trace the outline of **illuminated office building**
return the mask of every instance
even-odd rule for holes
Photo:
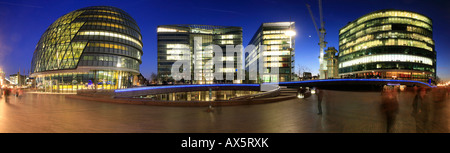
[[[234,55],[226,55],[226,46],[230,45],[234,46],[238,45],[242,45],[242,27],[202,25],[161,25],[157,27],[158,47],[158,51],[157,55],[158,71],[159,78],[173,78],[171,71],[172,65],[178,60],[189,60],[191,63],[190,69],[191,75],[191,80],[185,80],[184,83],[197,84],[228,83],[242,83],[242,79],[237,77],[237,71],[243,71],[241,55],[234,53]],[[214,61],[213,52],[213,48],[209,45],[218,45],[222,50],[222,57],[221,61]],[[223,79],[214,79],[213,74],[215,72],[224,72]],[[234,74],[234,79],[227,80],[225,73],[228,72]],[[202,43],[195,47],[194,46],[194,41],[196,37]],[[222,68],[217,70],[214,68],[214,64],[223,64]],[[233,62],[233,67],[226,67],[226,62]],[[183,57],[183,55],[190,55],[187,57]],[[183,64],[183,69],[186,70],[186,69]]]
[[[139,67],[141,63],[142,49],[143,45],[140,30],[135,21],[131,16],[122,10],[114,7],[102,6],[92,6],[73,11],[61,17],[51,24],[42,36],[38,43],[34,52],[31,64],[32,72],[31,77],[36,78],[36,87],[41,90],[49,92],[75,92],[81,89],[117,89],[131,87],[134,83],[135,78],[139,73]]]
[[[431,78],[436,77],[436,54],[434,42],[432,38],[432,23],[431,19],[421,14],[408,11],[396,10],[382,10],[367,14],[348,24],[339,30],[339,74],[341,77],[362,78],[382,78],[395,79],[416,80],[426,82]]]
[[[23,75],[20,75],[20,73],[16,73],[18,74],[13,74],[9,76],[9,80],[14,84],[18,85],[19,86],[25,85],[26,84],[27,76]]]
[[[254,50],[249,51],[245,58],[246,63],[245,68],[247,71],[251,71],[252,67],[257,67],[257,71],[248,73],[257,73],[257,77],[256,80],[249,79],[249,83],[277,82],[282,82],[291,81],[295,79],[293,75],[294,70],[295,40],[295,22],[272,22],[270,23],[263,23],[254,35],[249,44],[255,46]],[[278,70],[278,78],[276,74],[274,76],[272,69],[276,67]],[[263,45],[267,46],[265,48],[261,47]],[[260,63],[261,60],[264,63]]]

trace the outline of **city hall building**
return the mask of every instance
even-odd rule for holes
[[[136,82],[136,77],[139,73],[139,67],[142,62],[141,57],[143,53],[142,49],[143,45],[140,30],[134,19],[128,14],[122,10],[114,7],[104,6],[94,6],[80,9],[71,12],[61,17],[48,27],[40,39],[34,51],[31,66],[31,76],[36,79],[36,86],[39,90],[49,92],[75,92],[81,89],[118,89],[130,87]]]
[[[432,20],[424,15],[414,12],[399,10],[381,10],[364,15],[340,29],[339,34],[339,75],[343,78],[378,78],[395,79],[414,80],[426,82],[436,77],[436,54],[434,41],[432,38]]]

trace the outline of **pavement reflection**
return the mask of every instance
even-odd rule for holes
[[[293,99],[275,103],[253,105],[231,106],[216,108],[211,112],[207,112],[205,107],[170,107],[135,105],[107,103],[72,99],[66,98],[62,95],[31,94],[26,93],[19,97],[11,96],[3,96],[0,100],[0,132],[26,132],[37,133],[44,132],[69,133],[76,132],[99,133],[103,132],[124,133],[142,132],[159,133],[174,133],[178,132],[201,133],[229,132],[256,133],[342,133],[383,133],[387,132],[402,133],[426,133],[430,132],[449,133],[449,118],[450,112],[448,91],[436,88],[431,90],[409,88],[404,91],[390,91],[390,93],[370,92],[358,92],[323,90],[323,96],[320,104],[322,112],[318,115],[318,97],[314,96],[304,99]],[[8,102],[4,101],[8,97]]]

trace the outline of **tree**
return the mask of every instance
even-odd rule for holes
[[[157,75],[157,79],[158,83],[167,84],[168,78],[167,74],[163,73],[158,73]]]
[[[152,72],[152,74],[150,76],[150,81],[153,83],[157,83],[158,81],[158,75],[156,73]]]

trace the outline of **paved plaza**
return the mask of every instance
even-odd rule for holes
[[[77,132],[96,133],[108,132],[121,133],[217,133],[345,133],[387,133],[387,122],[386,115],[381,108],[381,97],[379,92],[364,92],[332,91],[328,90],[325,94],[322,103],[323,114],[317,114],[317,99],[315,95],[306,99],[293,99],[274,103],[251,105],[229,106],[216,107],[214,112],[206,112],[207,107],[174,107],[119,104],[65,98],[65,95],[27,93],[20,97],[9,96],[7,102],[4,96],[0,99],[0,132],[15,133],[29,132],[34,133],[46,132],[67,133]],[[392,122],[392,132],[398,133],[449,132],[449,118],[450,112],[448,95],[442,102],[435,102],[432,94],[428,93],[419,105],[419,109],[413,105],[415,95],[410,92],[400,92],[398,96],[398,109]],[[413,114],[415,108],[420,111]]]

